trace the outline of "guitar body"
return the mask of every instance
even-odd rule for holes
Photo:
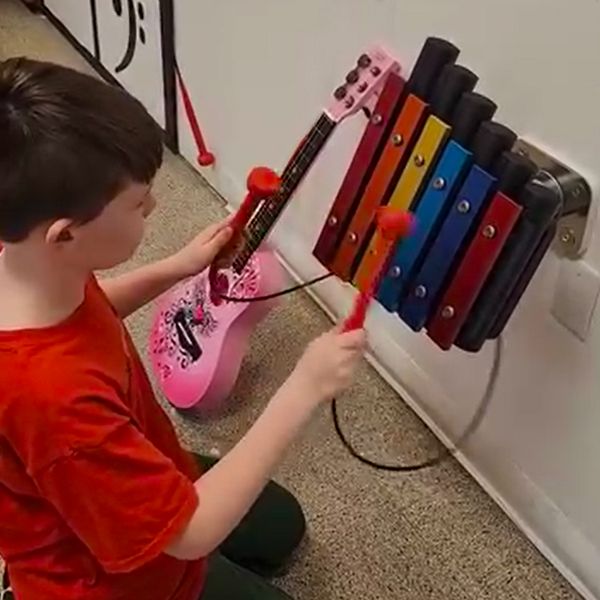
[[[218,409],[230,394],[235,384],[252,331],[274,306],[275,300],[252,302],[234,302],[223,300],[215,304],[210,299],[208,273],[204,273],[183,282],[159,298],[154,316],[150,341],[150,357],[154,373],[168,401],[178,408],[210,412]],[[228,282],[223,288],[224,294],[231,297],[254,298],[274,293],[281,289],[284,279],[282,267],[273,253],[265,248],[254,253],[243,272],[239,275],[227,270],[221,272],[221,282]]]

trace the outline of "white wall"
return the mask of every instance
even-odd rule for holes
[[[268,0],[214,2],[207,0],[180,0],[176,3],[177,49],[208,142],[218,159],[214,170],[202,171],[234,204],[240,200],[248,168],[261,163],[280,168],[363,47],[374,41],[382,41],[398,56],[408,72],[427,35],[439,35],[452,40],[462,49],[461,61],[481,75],[480,90],[496,100],[500,107],[497,118],[556,153],[594,179],[600,168],[600,3],[595,0],[505,0],[497,3],[478,0],[305,0],[301,2]],[[581,343],[551,318],[549,308],[560,261],[553,255],[548,256],[507,331],[505,357],[500,382],[490,413],[462,460],[545,553],[589,597],[600,597],[600,477],[597,465],[600,449],[600,310],[596,315],[588,342]],[[369,323],[376,355],[415,405],[440,433],[453,435],[467,421],[483,390],[491,357],[491,346],[476,356],[440,352],[426,337],[412,333],[397,319],[376,308]],[[272,238],[293,268],[305,278],[322,272],[310,253],[351,156],[364,122],[358,117],[338,130],[302,188],[285,213]],[[352,292],[334,281],[320,288],[320,296],[338,315],[348,308]],[[182,113],[181,141],[184,154],[193,162],[196,153]],[[600,270],[600,224],[585,259]]]
[[[91,6],[89,2],[83,2],[80,0],[45,0],[45,4],[50,11],[64,24],[71,33],[93,56],[94,53],[94,45],[92,19]]]

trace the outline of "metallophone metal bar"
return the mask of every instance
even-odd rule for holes
[[[365,133],[313,253],[330,270],[362,291],[371,274],[384,267],[385,274],[375,298],[416,332],[425,328],[431,340],[446,351],[453,346],[477,353],[487,340],[501,334],[559,230],[562,255],[576,259],[581,248],[591,201],[591,190],[585,178],[521,139],[509,128],[492,120],[497,107],[493,101],[474,91],[478,76],[455,62],[460,50],[445,40],[428,38],[405,85],[396,87],[395,102],[382,103],[377,144]],[[383,243],[373,228],[377,207],[387,204],[413,212],[415,218],[411,237],[398,242]]]

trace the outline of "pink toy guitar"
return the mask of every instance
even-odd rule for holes
[[[268,295],[281,289],[284,274],[274,254],[262,243],[321,151],[338,123],[364,108],[373,106],[388,74],[401,70],[398,63],[380,47],[375,47],[360,56],[355,67],[347,75],[346,82],[335,90],[331,104],[325,108],[286,166],[280,179],[265,170],[248,178],[249,193],[234,220],[236,230],[233,254],[227,249],[228,269],[219,269],[220,259],[208,271],[178,285],[158,300],[150,338],[150,359],[155,376],[167,399],[178,408],[203,412],[218,408],[230,393],[236,381],[251,332],[274,306],[274,301],[236,302],[225,300],[221,297],[253,298]]]

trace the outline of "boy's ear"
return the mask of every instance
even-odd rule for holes
[[[46,233],[45,239],[47,244],[52,244],[71,241],[73,237],[71,229],[74,225],[73,221],[69,219],[60,219],[53,222],[49,227]]]

